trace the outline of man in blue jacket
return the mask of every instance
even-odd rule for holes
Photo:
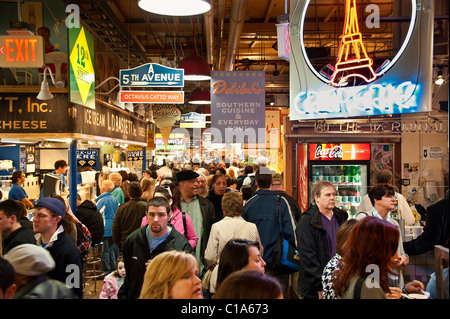
[[[112,226],[115,215],[117,210],[119,206],[119,202],[111,193],[115,186],[113,182],[109,180],[106,180],[102,182],[100,189],[101,195],[96,198],[96,204],[98,209],[102,215],[104,223],[103,250],[103,264],[104,270],[106,275],[115,270],[116,266],[116,261],[120,254],[119,249],[116,245],[113,240],[112,233]]]
[[[305,211],[297,224],[296,231],[298,242],[297,249],[298,247],[300,261],[299,266],[298,291],[301,296],[306,299],[322,299],[322,273],[329,260],[334,256],[336,244],[336,233],[341,224],[348,219],[348,214],[335,206],[335,190],[333,184],[327,181],[318,181],[312,188],[311,192],[314,197],[315,204]]]
[[[266,167],[262,166],[256,170],[255,177],[258,189],[250,199],[246,203],[243,210],[242,217],[247,221],[256,224],[264,250],[263,259],[266,263],[266,271],[272,275],[284,281],[288,280],[285,275],[274,270],[271,263],[272,254],[278,237],[278,231],[287,240],[292,244],[296,246],[295,226],[295,220],[288,201],[282,196],[278,197],[278,192],[270,190],[273,180],[273,171]],[[280,199],[279,212],[280,221],[278,221],[276,216],[278,199]]]

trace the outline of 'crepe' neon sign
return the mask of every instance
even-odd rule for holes
[[[395,111],[402,113],[406,110],[412,110],[417,108],[418,106],[414,93],[420,89],[420,85],[415,84],[409,81],[406,81],[397,85],[392,85],[370,84],[366,86],[360,86],[345,88],[324,89],[316,91],[311,90],[297,94],[294,100],[294,107],[299,114],[357,114],[362,112],[366,115],[383,114],[391,114]]]
[[[331,84],[338,86],[346,85],[348,78],[358,76],[368,83],[371,82],[377,78],[372,67],[373,63],[372,59],[368,57],[365,47],[362,40],[362,35],[359,30],[356,6],[355,0],[346,0],[345,23],[344,28],[344,32],[339,50],[339,54],[338,61],[335,66],[335,69],[331,78]],[[362,70],[367,70],[367,75],[361,73]],[[351,53],[353,50],[353,57]]]

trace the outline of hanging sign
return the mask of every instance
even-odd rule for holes
[[[342,26],[342,34],[338,34],[340,41],[338,48],[331,54],[336,56],[336,62],[321,65],[321,59],[314,55],[309,56],[305,31],[319,26],[306,26],[308,18],[314,14],[315,6],[311,0],[298,0],[296,6],[291,6],[290,43],[291,54],[296,63],[290,63],[290,120],[296,120],[341,118],[348,117],[373,116],[392,114],[427,112],[431,111],[432,83],[433,29],[432,0],[403,0],[403,5],[409,11],[405,13],[406,26],[404,35],[400,44],[387,59],[376,59],[375,44],[369,48],[364,30],[379,28],[380,34],[386,27],[384,23],[379,26],[367,25],[369,19],[361,19],[360,13],[370,11],[369,4],[353,0],[346,0],[341,9],[346,15]],[[370,32],[375,34],[377,29]]]
[[[119,71],[120,86],[131,87],[184,87],[184,69],[179,69],[167,67],[166,66],[154,63],[148,63],[143,65],[142,65],[135,68],[122,70]]]
[[[205,128],[206,126],[206,115],[194,112],[191,112],[186,114],[182,114],[180,118],[180,127],[187,128]]]
[[[73,27],[68,29],[69,59],[69,99],[71,102],[86,106],[92,109],[95,109],[95,83],[94,60],[94,43],[92,35],[82,27],[77,29]]]
[[[214,71],[211,75],[211,133],[213,143],[240,143],[263,144],[263,149],[265,145],[265,76],[264,72],[245,71]]]
[[[184,104],[184,91],[121,91],[119,94],[119,101],[123,103],[153,103],[176,104]]]

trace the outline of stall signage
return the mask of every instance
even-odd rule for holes
[[[184,69],[179,69],[167,67],[166,66],[154,63],[148,63],[131,69],[123,69],[119,71],[120,82],[120,86],[131,87],[184,87]]]
[[[367,50],[364,31],[368,29],[359,24],[366,23],[357,15],[369,6],[354,0],[345,0],[345,16],[339,48],[336,52],[336,63],[317,65],[317,61],[313,64],[314,56],[309,57],[305,43],[305,33],[307,17],[315,8],[311,0],[299,0],[296,6],[291,8],[290,41],[291,56],[295,57],[296,63],[290,65],[290,119],[295,120],[339,118],[423,112],[430,112],[432,103],[432,64],[432,38],[433,31],[432,0],[423,0],[420,4],[415,0],[404,0],[410,3],[410,14],[406,14],[408,22],[402,42],[389,58],[383,61],[376,61],[371,57],[375,55]]]
[[[228,143],[257,144],[265,146],[265,76],[264,72],[243,71],[213,71],[211,75],[211,131],[213,143]]]
[[[206,115],[194,112],[191,112],[186,114],[182,114],[180,118],[180,127],[187,128],[205,128],[206,126]]]
[[[184,91],[121,91],[119,94],[119,101],[123,103],[153,103],[176,104],[184,104]]]
[[[339,160],[337,161],[346,160],[370,160],[370,143],[360,143],[358,144],[309,144],[309,160]]]
[[[74,127],[74,120],[70,115],[66,96],[57,93],[54,98],[45,102],[37,99],[35,93],[31,95],[24,93],[0,93],[0,108],[2,111],[2,116],[0,119],[0,133],[27,133],[35,135],[38,133],[61,133],[70,132]]]
[[[186,148],[185,141],[185,135],[181,133],[172,133],[169,135],[169,139],[167,147],[164,144],[161,133],[156,133],[155,136],[155,149],[164,151],[165,150],[183,150]]]
[[[95,83],[94,60],[94,43],[92,35],[82,27],[80,28],[68,28],[69,60],[69,100],[74,103],[80,104],[90,108],[95,109]]]
[[[78,166],[82,166],[86,164],[86,163],[90,165],[91,167],[95,165],[97,161],[99,152],[97,151],[99,150],[90,149],[88,150],[77,150],[77,164]]]
[[[81,134],[125,140],[130,141],[134,141],[143,143],[147,143],[147,134],[146,130],[147,126],[146,122],[143,120],[107,106],[102,103],[96,103],[96,108],[95,110],[78,105],[75,106],[73,112],[77,118],[77,122],[76,132]]]
[[[44,64],[44,54],[43,39],[41,36],[21,35],[8,35],[6,36],[0,36],[0,67],[14,68],[18,68],[25,67],[23,68],[42,67]]]
[[[127,158],[129,161],[133,161],[142,160],[143,158],[143,150],[141,149],[142,150],[127,151]]]

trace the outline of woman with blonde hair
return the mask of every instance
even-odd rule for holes
[[[194,255],[181,251],[168,251],[160,254],[151,260],[147,267],[139,299],[203,299],[201,281],[198,277],[199,270],[197,261]]]
[[[140,183],[141,183],[142,191],[142,195],[141,197],[147,202],[152,198],[156,187],[156,182],[154,179],[150,178],[143,178]]]
[[[121,187],[122,185],[122,177],[120,173],[112,173],[108,176],[108,180],[112,181],[114,184],[114,188],[111,192],[111,195],[117,199],[120,205],[124,203],[125,202],[125,198],[124,193]]]

